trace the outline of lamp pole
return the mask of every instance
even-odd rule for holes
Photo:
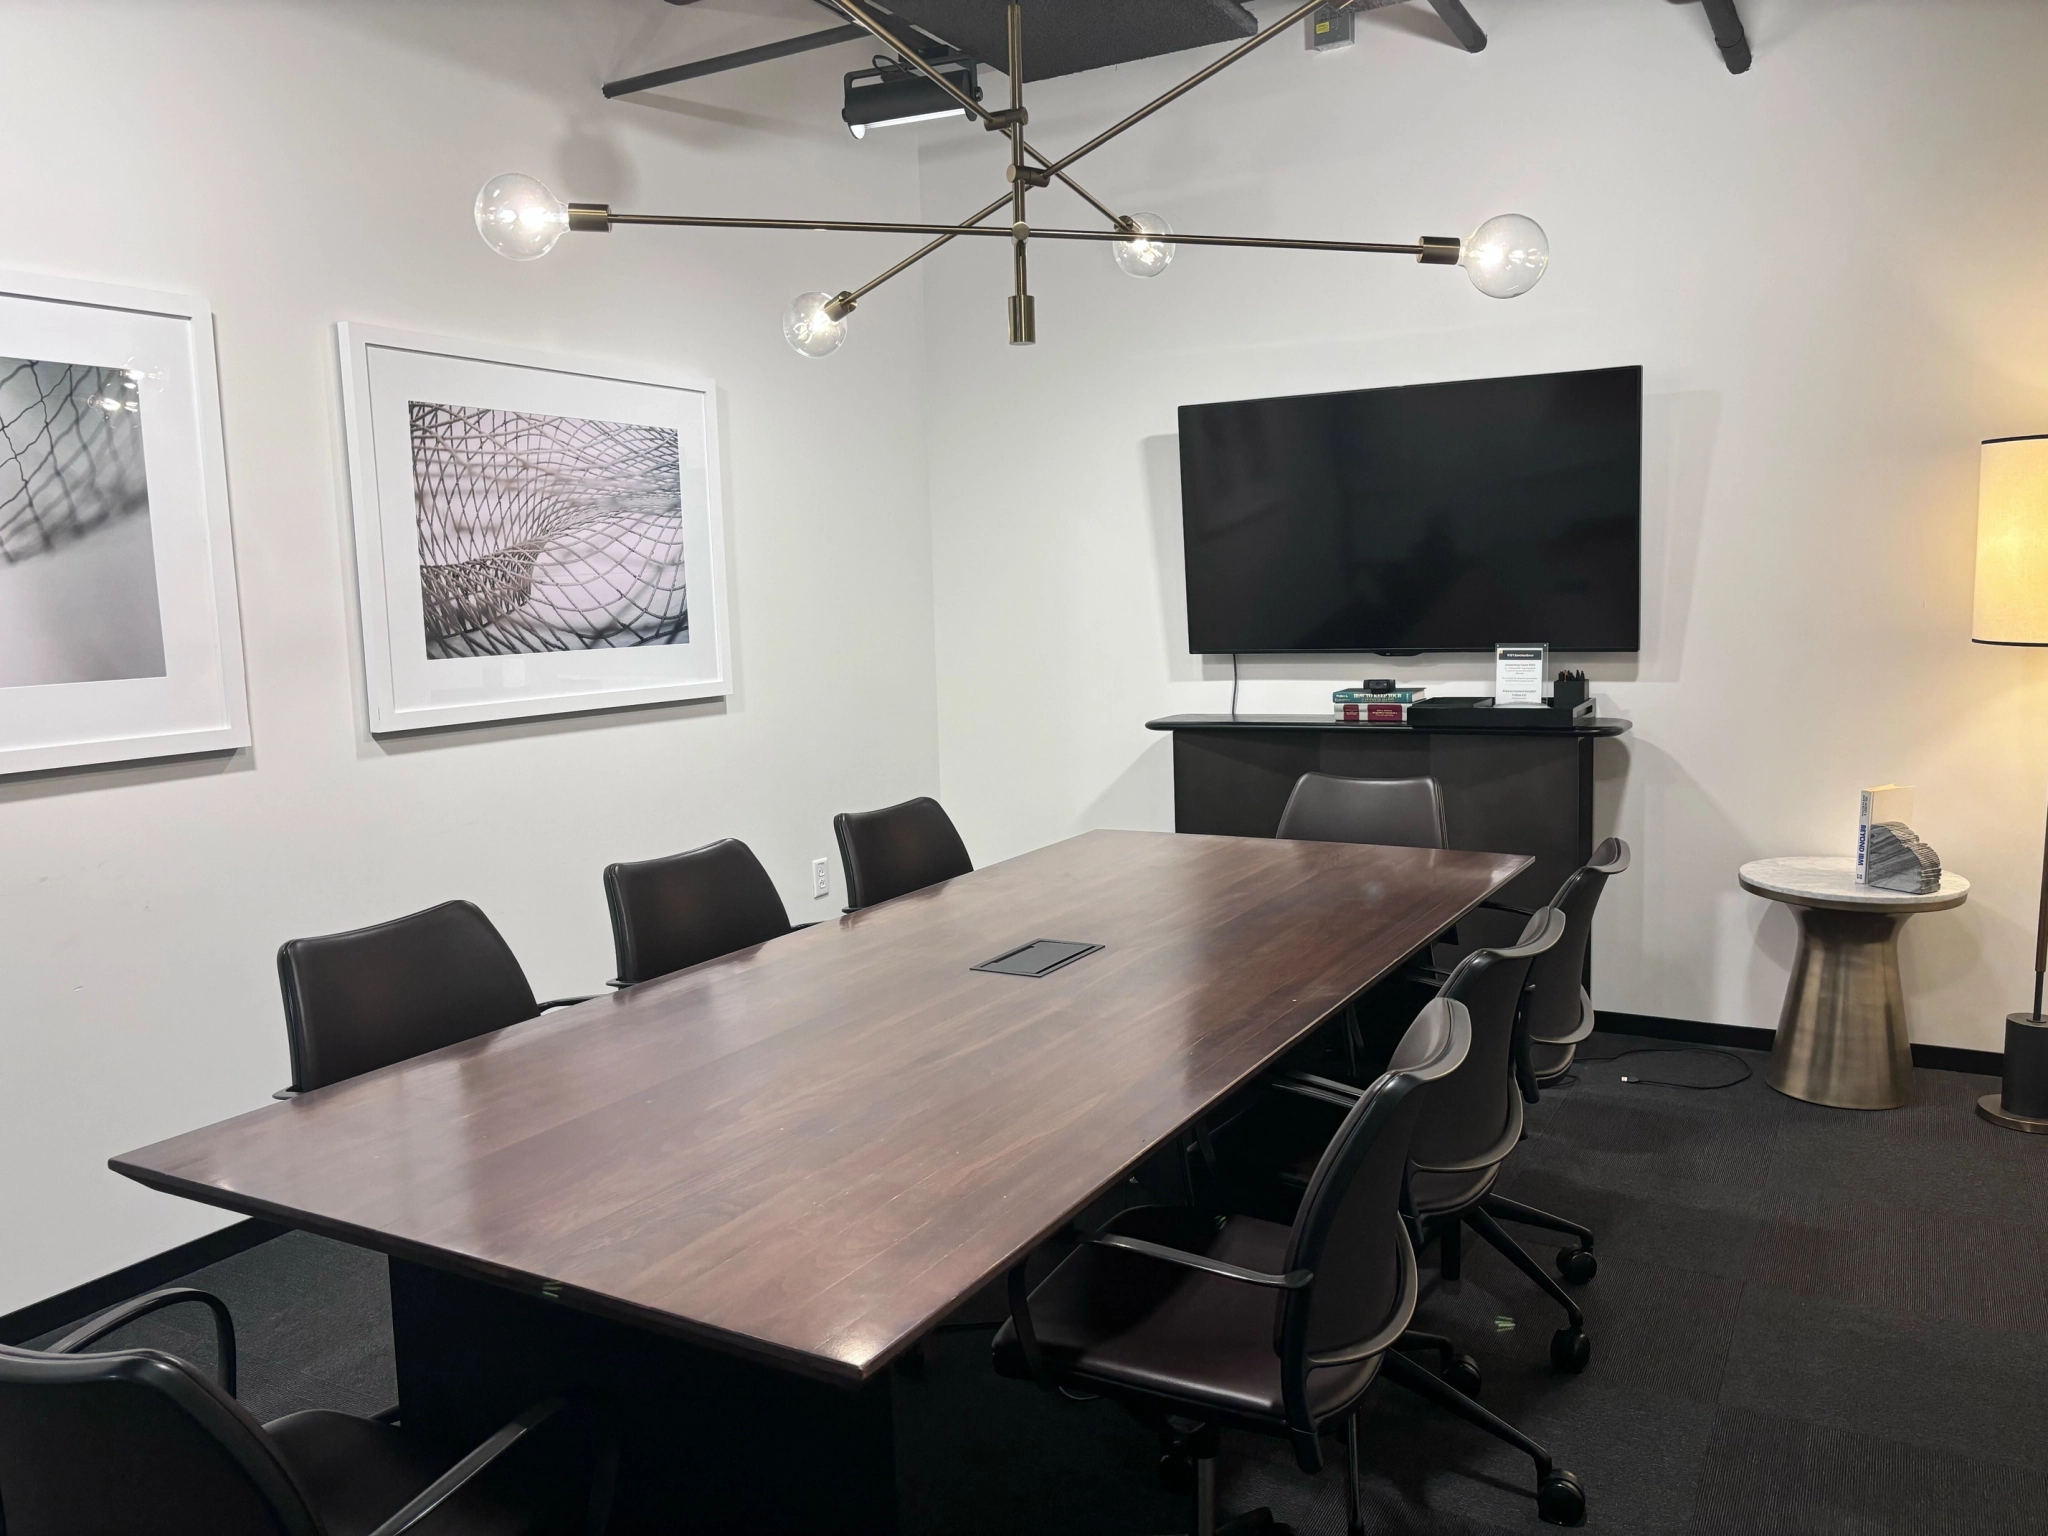
[[[2048,434],[1987,440],[1982,446],[1973,641],[1981,644],[2034,647],[2048,646]],[[1980,1098],[1978,1115],[2003,1128],[2048,1135],[2048,1022],[2043,1019],[2044,981],[2048,981],[2048,838],[2044,838],[2042,882],[2038,907],[2032,1011],[2007,1015],[2001,1092]]]

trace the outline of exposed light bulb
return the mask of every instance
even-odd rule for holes
[[[1512,298],[1528,292],[1544,276],[1551,253],[1545,232],[1534,220],[1520,215],[1501,215],[1484,222],[1464,243],[1460,260],[1472,282],[1481,292],[1496,298]]]
[[[475,224],[483,240],[497,253],[513,260],[533,260],[548,253],[568,227],[568,207],[537,179],[517,173],[498,176],[485,184],[477,196],[474,209]]]
[[[836,352],[846,338],[846,316],[834,318],[828,308],[833,302],[832,296],[817,292],[808,292],[800,295],[789,304],[783,319],[783,334],[794,350],[807,357],[824,357]]]
[[[1156,237],[1172,235],[1171,226],[1159,215],[1147,213],[1135,213],[1127,216],[1128,223],[1139,232],[1140,238],[1116,242],[1111,247],[1116,264],[1124,272],[1135,277],[1154,277],[1164,272],[1174,259],[1177,247]]]

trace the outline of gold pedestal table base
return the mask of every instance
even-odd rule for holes
[[[1925,895],[1897,892],[1856,884],[1853,858],[1816,856],[1769,859],[1745,864],[1738,873],[1743,890],[1790,905],[1799,923],[1800,938],[1773,1048],[1769,1082],[1779,1092],[1808,1102],[1840,1108],[1889,1110],[1908,1101],[1910,1039],[1898,964],[1897,935],[1910,915],[1960,906],[1967,897],[1969,881],[1945,872],[1939,890]]]

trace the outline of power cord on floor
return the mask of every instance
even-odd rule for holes
[[[1601,1064],[1617,1062],[1631,1056],[1645,1054],[1703,1055],[1719,1057],[1734,1063],[1740,1070],[1741,1075],[1726,1082],[1710,1083],[1690,1083],[1667,1079],[1622,1075],[1622,1083],[1676,1088],[1692,1091],[1720,1091],[1732,1088],[1753,1078],[1753,1070],[1747,1061],[1732,1052],[1710,1048],[1682,1047],[1632,1048],[1610,1056],[1577,1056],[1575,1064]],[[1569,1074],[1558,1083],[1563,1086],[1577,1081],[1576,1074]]]

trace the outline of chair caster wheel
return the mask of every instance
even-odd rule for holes
[[[1577,1374],[1585,1369],[1590,1359],[1590,1341],[1582,1331],[1564,1327],[1552,1336],[1550,1355],[1553,1368],[1562,1372]]]
[[[1482,1389],[1483,1379],[1477,1362],[1470,1354],[1459,1354],[1442,1371],[1442,1380],[1467,1398],[1478,1398]]]
[[[1540,1481],[1538,1491],[1538,1514],[1543,1521],[1560,1526],[1577,1527],[1585,1524],[1586,1502],[1582,1487],[1571,1472],[1556,1468]]]
[[[1573,1250],[1562,1250],[1557,1255],[1556,1266],[1563,1279],[1571,1284],[1583,1284],[1592,1280],[1597,1273],[1597,1258],[1590,1249],[1581,1248]]]

